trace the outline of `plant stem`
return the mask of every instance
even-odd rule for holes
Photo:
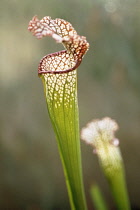
[[[93,203],[94,207],[95,205],[96,210],[108,210],[107,206],[100,190],[100,189],[97,184],[93,184],[91,187],[90,192]]]
[[[119,148],[108,144],[108,147],[104,147],[104,151],[105,152],[101,151],[103,155],[99,154],[99,158],[101,166],[109,184],[110,188],[111,191],[118,210],[130,210],[130,205],[127,190],[125,178],[125,176],[123,162]]]
[[[77,74],[76,70],[67,73],[59,74],[48,74],[40,75],[43,81],[45,94],[49,113],[57,140],[59,151],[62,163],[66,181],[71,207],[72,210],[86,210],[85,193],[84,195],[83,179],[82,175],[81,158],[80,144],[79,135],[79,116],[78,112],[77,91]]]
[[[104,172],[105,174],[107,179],[113,196],[116,204],[117,209],[120,210],[129,210],[131,209],[130,206],[128,194],[127,189],[125,178],[125,175],[123,163],[122,159],[120,158],[121,156],[119,148],[116,148],[114,149],[118,151],[114,151],[114,155],[116,160],[117,167],[116,168],[114,163],[114,168],[112,165],[112,172],[110,173],[107,168],[104,168],[103,166]]]

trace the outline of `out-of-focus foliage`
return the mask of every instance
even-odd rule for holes
[[[48,15],[54,18],[59,17],[71,22],[79,34],[86,36],[90,44],[90,49],[78,70],[79,78],[78,84],[79,94],[79,102],[81,127],[94,118],[100,118],[107,116],[115,119],[121,127],[118,136],[120,139],[120,145],[124,159],[129,193],[132,205],[140,207],[139,193],[140,185],[139,179],[140,175],[140,167],[139,167],[140,155],[139,151],[140,143],[140,76],[140,0],[134,0],[57,0],[27,0],[21,1],[15,0],[9,1],[5,0],[1,1],[0,22],[1,29],[0,50],[0,62],[1,66],[0,75],[0,142],[0,209],[8,208],[11,209],[30,209],[34,210],[45,209],[53,210],[62,209],[69,209],[68,199],[61,165],[58,154],[55,138],[50,123],[47,112],[41,80],[37,76],[37,67],[40,59],[47,54],[62,49],[60,44],[56,45],[51,38],[46,38],[39,41],[27,31],[28,22],[36,14],[41,18]],[[84,176],[89,208],[92,208],[88,193],[89,187],[94,178],[98,182],[111,206],[113,206],[108,189],[97,163],[96,156],[93,156],[90,148],[82,143]]]

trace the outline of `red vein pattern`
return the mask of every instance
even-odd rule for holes
[[[57,43],[62,43],[66,49],[66,50],[61,51],[44,56],[41,60],[38,69],[38,74],[42,74],[51,73],[53,74],[60,73],[58,74],[65,73],[75,70],[80,64],[84,55],[87,51],[89,47],[89,44],[84,36],[79,36],[70,23],[62,19],[56,19],[52,20],[51,17],[47,16],[40,20],[35,15],[32,20],[29,23],[28,30],[32,32],[32,34],[38,38],[39,39],[46,36],[50,36],[55,39]]]

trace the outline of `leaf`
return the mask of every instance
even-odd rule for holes
[[[77,96],[77,73],[76,69],[80,64],[84,55],[88,51],[89,45],[85,37],[79,36],[70,23],[66,21],[61,19],[57,19],[53,20],[48,16],[40,20],[35,16],[29,23],[28,29],[39,39],[46,36],[50,36],[58,42],[64,44],[65,50],[47,55],[42,58],[39,65],[38,69],[38,73],[42,80],[44,85],[44,89],[49,113],[55,133],[57,139],[60,155],[62,162],[69,196],[72,210],[86,210],[85,194],[84,193],[82,173],[81,158],[80,144],[79,137],[79,118]]]

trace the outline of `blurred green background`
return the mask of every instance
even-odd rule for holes
[[[140,117],[140,4],[140,0],[26,0],[22,1],[18,0],[1,0],[0,23],[1,28],[0,43],[0,111],[0,209],[17,210],[69,210],[69,203],[60,159],[58,154],[57,145],[47,112],[42,83],[37,74],[38,63],[43,56],[49,53],[63,49],[62,45],[56,44],[50,37],[38,40],[27,31],[28,23],[34,15],[38,15],[39,19],[45,16],[58,17],[66,20],[70,22],[80,35],[86,36],[91,47],[78,70],[78,87],[80,118],[80,128],[93,119],[109,116],[117,121],[120,127],[117,136],[120,140],[120,145],[124,160],[128,187],[131,203],[135,207],[140,208]],[[97,158],[92,152],[93,149],[81,142],[85,186],[89,209],[93,209],[89,194],[89,189],[92,182],[97,181],[102,189],[111,209],[114,204],[106,182],[99,167]]]

